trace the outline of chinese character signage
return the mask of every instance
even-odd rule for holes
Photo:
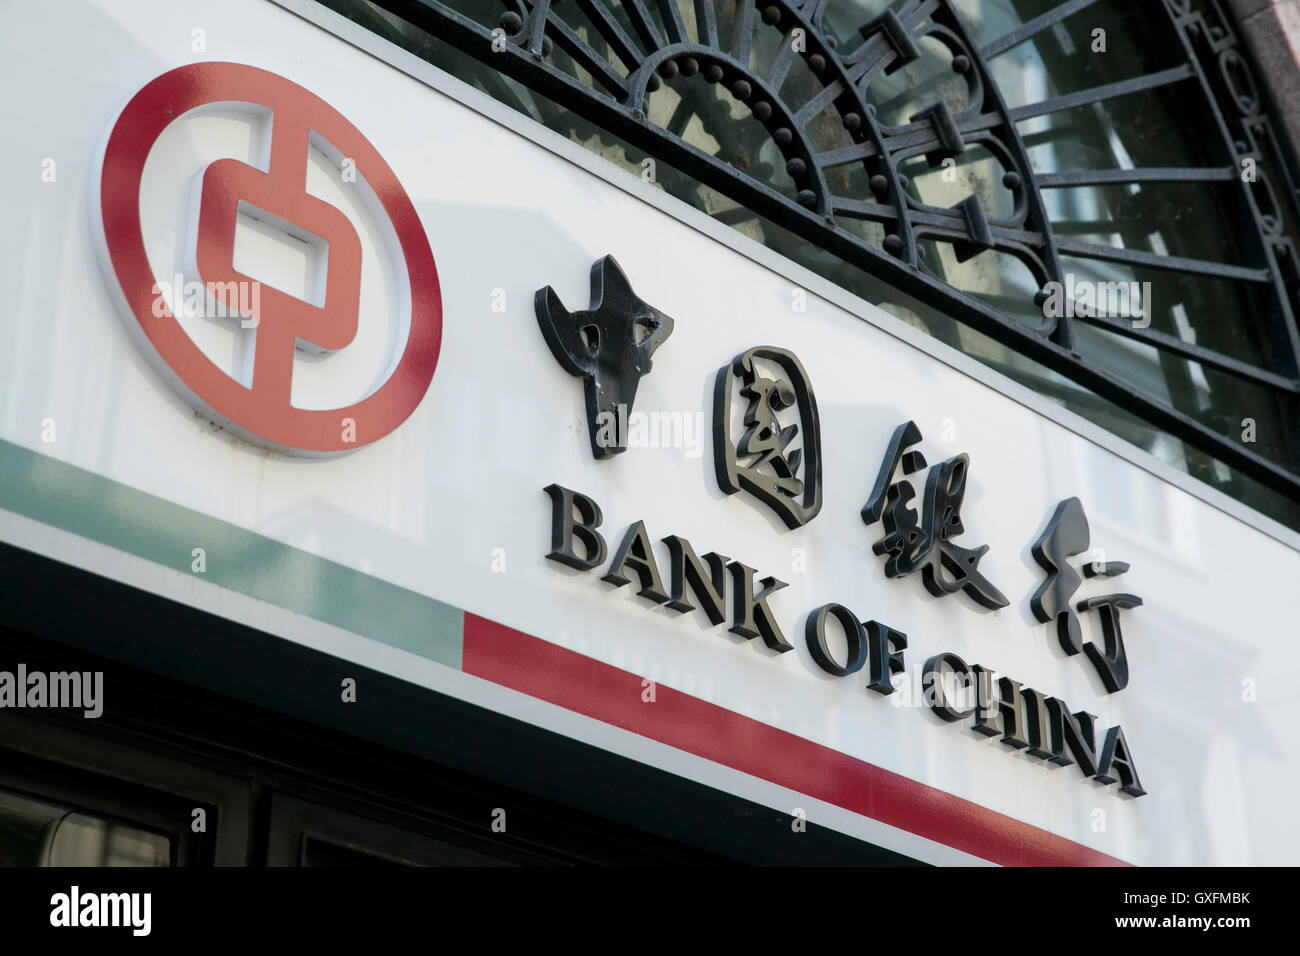
[[[714,380],[714,468],[719,487],[727,494],[746,492],[793,530],[817,518],[823,506],[822,432],[813,386],[806,369],[790,349],[755,345],[721,366]],[[553,483],[545,489],[552,503],[551,560],[587,572],[607,564],[601,580],[617,588],[633,584],[650,605],[683,614],[699,611],[710,623],[782,653],[794,649],[768,599],[787,584],[717,550],[700,555],[690,541],[676,533],[661,539],[670,555],[665,575],[644,522],[634,521],[611,548],[601,530],[603,510],[589,495]],[[1010,601],[979,568],[991,545],[968,546],[964,503],[972,477],[971,456],[962,452],[931,465],[918,447],[924,438],[916,424],[908,420],[893,431],[859,518],[879,535],[871,546],[889,580],[919,573],[928,593],[939,599],[961,592],[987,611],[1009,607]],[[920,671],[925,705],[944,722],[967,722],[980,735],[999,738],[1005,747],[1057,765],[1075,764],[1082,774],[1134,797],[1145,794],[1122,726],[1097,727],[1095,715],[947,651],[928,657]],[[593,305],[588,312],[568,313],[549,286],[536,294],[538,320],[550,350],[567,370],[584,378],[593,453],[600,460],[625,450],[614,429],[600,441],[602,423],[618,422],[618,408],[631,405],[639,379],[650,371],[650,354],[672,330],[673,322],[638,298],[611,257],[592,267]],[[1069,561],[1091,547],[1089,527],[1079,498],[1063,500],[1030,550],[1047,577],[1027,601],[1034,618],[1053,629],[1065,654],[1086,656],[1109,694],[1123,690],[1130,681],[1119,614],[1143,604],[1134,594],[1114,593],[1074,600],[1084,578],[1114,578],[1129,570],[1123,562],[1094,561],[1077,571]],[[879,621],[860,619],[847,605],[830,602],[808,612],[802,633],[815,666],[838,679],[864,673],[864,686],[882,696],[895,693],[894,676],[906,672],[907,633]],[[1102,646],[1083,641],[1078,614],[1097,614],[1103,636]],[[846,653],[842,662],[831,649],[829,626],[844,634]]]

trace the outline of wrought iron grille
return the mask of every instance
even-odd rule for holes
[[[1294,312],[1300,272],[1294,241],[1296,198],[1290,152],[1274,135],[1257,82],[1218,0],[1141,0],[1127,16],[1137,40],[1161,51],[1160,68],[1010,106],[995,78],[998,58],[1098,11],[1100,0],[1011,0],[1023,22],[1008,34],[978,42],[961,7],[977,0],[845,0],[848,13],[830,0],[501,0],[371,0],[380,8],[808,241],[883,280],[1285,496],[1300,502],[1300,344]],[[1105,137],[1107,117],[1087,110],[1119,108],[1128,96],[1162,94],[1197,148],[1171,164],[1094,167],[1086,155],[1068,168],[1043,169],[1033,151],[1073,124],[1092,122]],[[1047,288],[1070,280],[1067,262],[1112,265],[1182,283],[1205,281],[1226,292],[1179,298],[1178,308],[1211,312],[1196,317],[1211,345],[1183,333],[1184,318],[1161,309],[1150,324],[1100,315],[1046,315]],[[1222,238],[1209,256],[1178,255],[1139,226],[1115,224],[1106,210],[1061,220],[1058,198],[1082,187],[1113,190],[1120,205],[1130,193],[1188,187],[1214,195],[1215,222],[1162,223],[1167,235],[1206,229]],[[1243,408],[1206,408],[1140,387],[1084,340],[1137,342],[1167,370],[1174,365],[1251,389]],[[916,179],[963,163],[976,152],[998,176],[952,205],[928,203]],[[998,296],[977,295],[953,279],[964,264],[985,256],[1026,269],[1027,281]],[[1262,408],[1268,441],[1252,445],[1236,423]],[[857,13],[863,18],[854,43],[841,42],[827,20]],[[653,100],[669,84],[678,91],[678,106],[656,122]],[[938,56],[946,71],[917,77],[920,62]],[[1247,353],[1229,347],[1236,335],[1253,342]],[[712,152],[697,144],[704,134],[719,144]],[[896,116],[899,101],[922,105]]]

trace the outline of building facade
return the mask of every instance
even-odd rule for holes
[[[1300,849],[1289,793],[1300,780],[1300,742],[1288,726],[1300,653],[1289,590],[1300,577],[1300,262],[1296,250],[1300,7],[1261,0],[658,0],[230,0],[85,0],[9,11],[4,34],[6,149],[8,348],[0,351],[0,626],[0,853],[6,865],[443,865],[512,863],[1166,865],[1291,864]]]

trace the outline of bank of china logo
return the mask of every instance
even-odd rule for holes
[[[380,153],[348,120],[314,94],[274,73],[233,63],[201,63],[170,70],[148,83],[129,101],[109,131],[94,188],[92,218],[107,273],[120,289],[128,327],[162,376],[208,418],[244,438],[285,453],[318,457],[346,452],[389,435],[414,411],[430,386],[441,343],[441,299],[433,255],[414,206]],[[194,120],[241,123],[250,130],[246,158],[224,157],[198,164],[191,180],[173,196],[158,196],[144,186],[151,152],[161,154],[150,176],[176,156],[159,145],[174,122]],[[296,292],[263,279],[256,253],[285,247],[302,280]],[[171,246],[147,235],[145,210],[167,203],[184,207],[186,187],[191,198],[182,226],[172,229]],[[362,290],[367,282],[380,282],[385,308],[379,333],[369,326]],[[235,249],[238,228],[253,234],[253,263]],[[321,169],[328,170],[329,200],[320,196]],[[356,223],[364,221],[370,241],[370,257]],[[214,336],[228,336],[232,341],[213,347]],[[175,269],[159,268],[174,252]]]

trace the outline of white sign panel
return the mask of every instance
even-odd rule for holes
[[[8,348],[0,351],[0,537],[771,805],[925,860],[1008,863],[1295,864],[1300,833],[1290,802],[1300,779],[1300,743],[1290,724],[1299,654],[1291,605],[1300,559],[1296,549],[1008,396],[995,373],[962,374],[877,308],[820,292],[804,273],[756,263],[744,241],[685,225],[679,205],[636,181],[607,182],[542,130],[529,130],[544,146],[265,0],[222,3],[135,1],[12,10],[0,44],[8,147],[0,157],[9,229],[0,234]],[[69,70],[50,71],[30,37],[58,33]],[[594,521],[599,506],[603,561],[580,541]],[[423,79],[462,89],[399,55]],[[687,575],[686,543],[706,574]],[[927,665],[946,696],[925,693]],[[986,711],[965,703],[982,686]]]

